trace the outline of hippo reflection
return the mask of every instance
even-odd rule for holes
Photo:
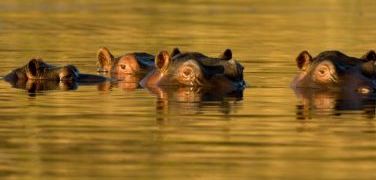
[[[375,110],[376,98],[375,94],[365,94],[359,93],[355,91],[330,91],[322,89],[296,88],[295,92],[300,102],[297,106],[297,119],[309,119],[314,116],[323,115],[338,115],[345,114],[350,112],[359,111],[363,112],[368,118],[375,118]]]
[[[139,83],[141,79],[139,76],[135,75],[125,75],[122,77],[126,79],[124,79],[116,81],[107,81],[103,83],[98,84],[97,89],[100,91],[109,91],[113,89],[114,88],[118,88],[124,91],[133,91],[141,87],[139,84]]]
[[[183,53],[178,49],[174,49],[171,55],[166,51],[162,51],[156,56],[155,63],[155,69],[151,72],[141,81],[141,85],[145,87],[162,86],[179,86],[200,87],[225,92],[223,91],[229,92],[244,88],[245,84],[243,78],[243,66],[236,61],[232,59],[232,52],[227,48],[220,57],[216,58],[209,57],[197,52],[187,52]]]
[[[235,110],[236,106],[240,105],[243,98],[243,89],[239,89],[235,91],[229,92],[213,91],[205,88],[199,87],[189,87],[187,86],[183,87],[159,86],[155,86],[147,89],[156,96],[156,119],[160,122],[165,122],[174,115],[189,114],[200,114],[204,113],[208,109],[218,109],[219,112],[226,115],[231,113]]]
[[[370,51],[360,58],[350,57],[338,51],[325,51],[313,58],[307,51],[302,51],[296,59],[298,68],[301,70],[291,84],[293,88],[305,88],[328,89],[336,90],[355,91],[362,93],[368,93],[373,92],[376,87],[376,69],[375,65],[376,59],[376,54],[374,51]]]
[[[184,86],[176,87],[162,86],[158,87],[154,86],[155,87],[150,87],[146,89],[153,94],[158,98],[164,99],[168,99],[172,100],[176,102],[195,103],[197,103],[209,101],[222,101],[227,99],[231,99],[235,101],[241,101],[243,98],[243,93],[244,89],[238,89],[234,91],[229,92],[227,91],[213,91],[210,89],[205,88],[201,87],[194,87]]]
[[[20,79],[16,81],[9,81],[13,88],[22,89],[26,90],[31,94],[45,91],[54,90],[61,90],[65,91],[70,90],[74,90],[78,88],[78,83],[74,81],[59,81],[41,80],[21,79]]]
[[[10,83],[13,87],[25,89],[31,92],[59,89],[68,90],[76,89],[78,84],[82,85],[98,83],[104,82],[108,79],[102,76],[88,74],[84,74],[80,73],[76,67],[72,65],[60,66],[56,66],[45,63],[42,59],[31,59],[27,64],[23,66],[12,71],[4,77],[4,80]]]

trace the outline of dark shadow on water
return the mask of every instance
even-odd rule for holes
[[[298,88],[294,90],[297,96],[300,101],[296,107],[296,119],[310,119],[316,116],[339,116],[350,113],[358,112],[364,115],[369,119],[373,119],[375,116],[375,112],[376,94],[363,94],[353,91],[336,91],[324,90],[305,88]]]

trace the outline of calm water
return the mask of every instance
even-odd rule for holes
[[[376,1],[370,0],[347,1],[333,0],[281,1],[277,0],[231,1],[218,0],[162,1],[145,1],[59,0],[1,0],[0,5],[0,74],[4,75],[12,69],[27,62],[32,57],[41,57],[53,64],[76,64],[81,72],[95,73],[96,51],[103,46],[110,48],[115,55],[136,51],[143,51],[153,53],[178,47],[184,50],[199,51],[215,57],[228,47],[245,67],[245,77],[249,87],[244,90],[243,97],[206,97],[196,91],[188,89],[170,90],[157,90],[135,89],[125,84],[114,86],[79,86],[76,90],[68,91],[60,89],[30,93],[26,90],[13,88],[6,82],[0,80],[0,179],[108,178],[133,177],[149,179],[228,179],[232,177],[244,179],[274,178],[313,179],[376,179],[376,143],[375,98],[365,97],[350,99],[326,92],[295,92],[289,88],[289,83],[296,72],[295,58],[300,51],[307,49],[314,55],[324,50],[335,49],[343,51],[352,56],[362,56],[367,50],[376,48]]]

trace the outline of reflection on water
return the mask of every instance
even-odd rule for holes
[[[29,94],[30,96],[34,96],[36,93],[41,92],[52,90],[72,90],[77,89],[78,84],[75,82],[65,82],[57,81],[39,80],[17,80],[19,81],[14,81],[9,83],[13,86],[12,87],[26,90]]]
[[[131,91],[141,87],[139,83],[141,80],[143,76],[142,75],[124,74],[116,74],[102,73],[102,75],[112,80],[104,83],[99,84],[98,86],[98,90],[103,91],[109,91],[113,89],[113,88],[117,88],[121,89],[125,91]]]
[[[231,113],[233,108],[231,104],[236,104],[242,100],[243,96],[243,89],[232,92],[223,92],[213,91],[213,89],[207,89],[196,87],[179,87],[175,88],[169,87],[156,87],[147,89],[156,96],[156,118],[158,122],[168,121],[169,115],[174,114],[182,114],[186,115],[193,114],[204,114],[205,107],[213,107],[217,106],[221,113],[227,115]]]
[[[310,119],[318,115],[333,115],[338,116],[345,112],[350,111],[361,111],[365,114],[367,118],[373,119],[375,116],[375,109],[376,103],[375,94],[362,94],[352,90],[336,91],[302,88],[298,88],[294,90],[301,103],[302,104],[297,105],[297,119]]]
[[[14,88],[26,90],[28,92],[29,96],[34,96],[38,94],[41,94],[48,91],[55,90],[67,91],[70,90],[76,90],[81,84],[81,86],[96,85],[99,87],[106,86],[108,82],[107,81],[98,83],[79,83],[75,81],[65,81],[45,80],[41,80],[21,79],[17,79],[19,80],[12,81],[8,81],[9,84]]]
[[[21,83],[20,88],[12,88],[6,81],[0,80],[0,179],[121,179],[125,177],[141,179],[246,179],[375,179],[376,165],[376,135],[374,97],[328,92],[294,92],[288,86],[296,72],[295,58],[297,53],[307,49],[316,54],[325,50],[337,50],[359,57],[367,50],[376,47],[376,24],[372,23],[376,17],[375,0],[348,1],[332,0],[279,1],[275,0],[212,0],[167,1],[63,0],[1,0],[0,5],[0,77],[33,57],[41,57],[53,64],[73,64],[84,73],[96,74],[96,52],[99,47],[109,47],[115,55],[131,52],[147,52],[154,54],[162,50],[177,47],[189,51],[196,51],[215,56],[223,49],[231,48],[236,59],[246,67],[244,77],[249,86],[244,91],[232,94],[186,88],[143,89],[138,84],[139,79],[129,76],[123,81],[86,86],[78,85]],[[38,96],[32,97],[24,89],[35,91]]]

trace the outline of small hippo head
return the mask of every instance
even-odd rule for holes
[[[109,72],[116,75],[135,74],[145,73],[151,69],[154,65],[154,56],[151,55],[146,53],[129,53],[118,57],[114,57],[111,52],[107,48],[103,47],[98,50],[97,56],[98,60],[97,64],[97,68],[99,72]]]
[[[54,66],[46,63],[41,59],[31,59],[27,64],[21,67],[14,70],[3,78],[8,81],[41,80],[67,81],[88,82],[101,82],[107,80],[104,77],[95,75],[85,74],[81,74],[76,67],[72,65],[58,66]]]
[[[6,79],[17,80],[21,79],[38,80],[57,80],[61,81],[72,80],[77,80],[79,76],[79,72],[77,68],[76,67],[72,65],[68,65],[60,67],[53,66],[46,63],[41,59],[32,59],[24,66],[16,69],[6,76]]]
[[[143,86],[162,85],[196,86],[203,87],[214,87],[228,89],[234,89],[244,85],[243,76],[243,67],[239,63],[232,59],[232,54],[231,50],[227,50],[218,58],[212,58],[196,52],[189,52],[183,53],[178,49],[174,49],[171,56],[167,51],[162,51],[156,56],[155,63],[155,70],[145,77],[141,83]]]
[[[313,58],[306,50],[300,53],[296,59],[297,65],[300,70],[299,74],[295,78],[292,83],[292,87],[296,88],[303,87],[322,89],[338,89],[355,90],[364,93],[372,92],[376,87],[375,81],[376,79],[376,69],[375,65],[376,59],[376,54],[374,51],[370,51],[360,58],[350,57],[338,51],[325,51]]]

